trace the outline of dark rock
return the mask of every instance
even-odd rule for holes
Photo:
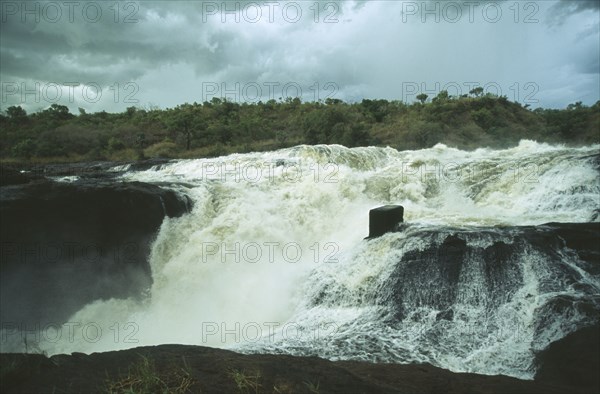
[[[373,238],[395,230],[398,224],[403,222],[403,217],[404,207],[397,205],[387,205],[370,210],[369,215],[369,234],[368,238]]]
[[[440,245],[435,245],[422,251],[411,251],[405,254],[402,259],[402,264],[398,264],[386,285],[382,287],[377,304],[387,305],[394,309],[397,318],[402,319],[406,313],[404,309],[408,306],[414,307],[427,306],[442,310],[449,309],[454,304],[457,292],[460,273],[468,250],[465,240],[456,235],[448,235]]]
[[[132,162],[122,162],[100,161],[68,163],[47,164],[43,165],[28,164],[5,166],[0,166],[0,173],[2,176],[2,185],[19,184],[26,183],[35,179],[41,179],[51,177],[60,177],[75,176],[85,180],[92,179],[110,180],[122,174],[124,171],[115,170],[116,167],[127,167],[127,171],[140,171],[147,170],[155,166],[159,166],[170,163],[171,159],[150,159]]]
[[[23,173],[15,168],[9,167],[4,165],[0,165],[0,186],[17,185],[28,183],[34,180],[40,179],[40,177],[34,174],[26,173],[28,172]]]
[[[86,179],[95,179],[99,178],[108,180],[113,178],[119,173],[107,171],[120,163],[101,161],[96,161],[94,162],[64,163],[26,166],[23,169],[29,174],[34,174],[39,177],[61,177],[74,176]]]
[[[397,241],[397,247],[402,247],[407,243],[418,241],[428,246],[415,249],[410,248],[404,253],[387,279],[378,289],[374,303],[391,308],[397,319],[405,318],[408,308],[428,307],[442,311],[452,307],[457,302],[457,297],[465,283],[460,281],[461,272],[481,272],[483,281],[478,302],[492,311],[511,298],[523,284],[522,262],[532,250],[546,257],[544,261],[547,271],[563,278],[566,283],[579,289],[589,296],[579,299],[565,298],[560,305],[555,302],[547,302],[544,308],[553,308],[557,310],[539,311],[540,320],[537,324],[541,332],[548,323],[543,318],[555,319],[558,313],[568,314],[572,310],[593,320],[600,318],[595,290],[581,280],[581,274],[565,261],[565,256],[571,255],[573,263],[590,275],[598,275],[600,271],[600,241],[600,223],[556,223],[537,226],[455,228],[424,229],[411,232],[411,237]],[[506,236],[513,240],[505,243]]]
[[[562,339],[552,343],[545,349],[536,355],[536,361],[538,368],[534,380],[556,384],[586,388],[591,392],[600,392],[600,325],[596,324],[579,330],[566,336]]]
[[[245,355],[226,350],[186,345],[160,345],[86,355],[57,355],[49,358],[35,354],[0,354],[0,363],[3,367],[3,374],[0,380],[0,392],[15,393],[76,393],[106,392],[110,389],[121,392],[191,392],[214,393],[251,392],[309,393],[313,392],[346,394],[353,393],[516,393],[528,394],[587,393],[579,387],[555,385],[540,381],[527,381],[504,376],[479,375],[471,373],[455,373],[426,364],[399,365],[349,361],[330,361],[315,357],[297,357],[285,355],[257,354]],[[150,375],[142,376],[139,366],[143,364]]]
[[[594,274],[600,274],[600,244],[599,240],[600,226],[599,222],[591,223],[548,223],[539,227],[542,229],[548,229],[555,233],[560,238],[560,242],[577,254],[579,258],[588,263],[591,270]]]
[[[148,261],[150,247],[165,216],[178,217],[191,209],[189,197],[153,185],[136,182],[83,181],[66,183],[42,180],[20,185],[0,187],[0,237],[1,241],[0,276],[0,319],[13,324],[30,324],[61,323],[82,306],[96,299],[121,298],[138,295],[152,283]]]

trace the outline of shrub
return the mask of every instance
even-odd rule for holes
[[[164,141],[152,145],[144,150],[144,156],[151,158],[163,157],[170,158],[177,156],[177,152],[178,150],[177,146],[174,142],[168,141]]]

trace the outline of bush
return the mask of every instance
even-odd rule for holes
[[[16,144],[12,149],[12,153],[13,157],[21,157],[28,158],[32,156],[36,148],[35,143],[30,139],[26,139]]]
[[[112,161],[136,161],[142,159],[143,155],[139,154],[142,152],[130,148],[129,149],[125,149],[118,151],[110,153],[107,158]]]
[[[108,149],[111,151],[116,151],[121,150],[125,148],[125,144],[119,139],[115,137],[111,137],[108,141]]]
[[[166,158],[172,158],[177,156],[178,149],[176,143],[169,141],[164,141],[152,145],[144,150],[144,156],[151,158],[165,157]]]

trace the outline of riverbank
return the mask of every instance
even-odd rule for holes
[[[197,346],[175,345],[160,345],[86,355],[81,353],[48,357],[38,354],[0,354],[2,368],[0,390],[4,393],[58,393],[131,392],[142,393],[159,392],[182,393],[191,392],[214,393],[459,393],[592,393],[598,387],[582,385],[589,381],[581,381],[576,385],[566,385],[558,373],[553,380],[526,381],[504,376],[492,376],[467,373],[455,373],[427,364],[400,365],[347,361],[330,361],[315,357],[301,357],[259,354],[245,355],[226,350]],[[580,365],[581,372],[590,373],[594,365]]]

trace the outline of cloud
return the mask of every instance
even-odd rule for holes
[[[586,11],[596,11],[596,17],[598,17],[600,10],[600,0],[560,0],[550,8],[547,18],[547,22],[551,25],[561,25],[568,18],[573,15]]]
[[[97,83],[109,97],[111,86],[135,82],[140,90],[135,94],[141,105],[152,101],[162,107],[203,100],[207,84],[217,84],[220,91],[258,84],[267,96],[271,85],[278,84],[274,97],[281,97],[282,87],[289,83],[300,84],[304,100],[319,99],[334,94],[336,98],[357,100],[363,97],[407,100],[404,89],[407,83],[431,89],[454,83],[468,92],[470,82],[499,85],[511,99],[522,99],[526,92],[513,92],[529,82],[539,85],[540,97],[552,97],[551,105],[565,105],[578,99],[577,94],[597,100],[598,92],[575,81],[598,79],[598,21],[597,2],[536,2],[538,9],[525,8],[528,3],[520,3],[517,14],[513,2],[481,2],[471,15],[465,7],[457,22],[447,4],[439,1],[436,15],[423,15],[423,4],[432,9],[431,2],[348,1],[320,2],[317,9],[314,2],[275,2],[258,10],[252,1],[206,2],[192,1],[172,2],[119,2],[119,13],[115,14],[114,3],[102,3],[102,17],[93,22],[80,11],[89,3],[83,3],[70,21],[64,8],[63,18],[55,22],[45,21],[43,13],[39,23],[30,15],[3,11],[0,29],[0,80],[11,83],[61,82]],[[69,103],[70,107],[87,104],[87,110],[121,110],[132,104],[103,100],[93,103]],[[524,23],[524,17],[533,12],[532,20],[543,21],[558,17],[562,23]],[[555,78],[567,69],[571,78]],[[555,95],[543,95],[544,89],[552,89]],[[18,102],[19,95],[11,95],[11,103]],[[554,86],[557,80],[570,86]],[[244,99],[238,90],[237,100]],[[557,95],[565,94],[561,102]]]

